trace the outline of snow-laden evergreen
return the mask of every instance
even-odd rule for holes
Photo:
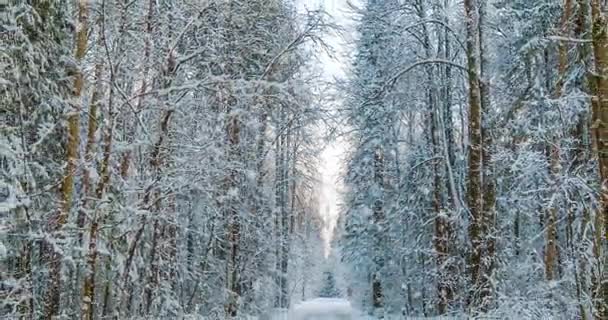
[[[600,319],[605,316],[607,297],[602,284],[606,278],[604,205],[599,201],[602,176],[595,161],[599,147],[602,122],[595,102],[601,95],[594,86],[598,63],[602,53],[592,49],[590,24],[600,18],[598,9],[607,9],[596,1],[418,1],[368,1],[353,9],[359,21],[357,49],[348,85],[344,116],[349,120],[348,134],[351,147],[346,166],[344,216],[340,241],[343,258],[352,271],[351,286],[355,288],[354,303],[370,314],[421,316],[479,314],[514,319],[567,318]],[[480,84],[476,103],[470,94],[474,79]],[[475,175],[480,176],[481,185],[471,184]],[[480,129],[472,125],[481,121]]]

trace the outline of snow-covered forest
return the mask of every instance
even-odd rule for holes
[[[343,310],[352,307],[367,319],[399,319],[442,316],[501,319],[608,319],[608,1],[602,0],[195,0],[0,0],[0,319],[270,319],[303,302],[337,301]],[[339,200],[324,195],[324,150],[337,144],[345,151],[336,166]],[[353,30],[323,5],[332,4],[355,26]],[[325,71],[338,65],[345,70],[344,76],[328,78]],[[326,207],[338,208],[333,221]]]

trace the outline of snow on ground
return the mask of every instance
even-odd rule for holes
[[[378,320],[378,318],[364,314],[353,308],[348,300],[332,298],[317,298],[310,300],[304,301],[294,305],[288,310],[274,310],[272,314],[267,317],[263,317],[258,320]],[[431,320],[455,320],[466,319],[462,317],[409,317],[405,318],[400,315],[386,315],[383,320],[414,320],[418,319]]]
[[[295,320],[352,320],[352,308],[349,301],[343,299],[325,298],[318,298],[311,300],[302,302],[294,306],[289,312],[289,320]]]

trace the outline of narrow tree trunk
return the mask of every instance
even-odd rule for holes
[[[490,308],[494,297],[493,276],[495,266],[496,244],[496,212],[495,208],[496,196],[496,186],[494,172],[493,155],[494,151],[493,146],[493,128],[490,127],[491,107],[490,80],[487,76],[489,72],[488,68],[490,64],[487,42],[487,0],[480,0],[479,9],[479,22],[478,27],[479,33],[480,67],[480,82],[482,122],[482,161],[483,171],[482,175],[483,185],[482,213],[483,217],[481,230],[482,232],[484,255],[481,266],[483,275],[480,276],[480,296],[479,300],[480,304],[480,310],[485,312]]]
[[[157,251],[158,243],[160,239],[161,228],[159,218],[155,217],[153,225],[153,230],[151,246],[149,259],[150,263],[149,264],[148,271],[147,284],[144,290],[143,312],[142,313],[143,316],[150,315],[150,309],[152,305],[153,299],[153,292],[156,288],[158,284],[158,278],[159,262],[157,256]]]
[[[434,188],[433,205],[435,213],[435,224],[434,245],[437,257],[438,278],[437,281],[437,290],[439,298],[437,307],[440,314],[445,314],[448,310],[449,305],[453,298],[453,294],[450,282],[449,268],[446,264],[449,259],[449,244],[451,227],[448,212],[444,206],[443,201],[445,174],[444,168],[450,165],[448,160],[442,150],[442,142],[440,138],[439,111],[433,97],[435,92],[430,92],[429,97],[431,112],[430,122],[431,126],[433,152],[435,157],[440,157],[443,153],[444,159],[434,161]]]
[[[279,112],[279,120],[277,124],[278,135],[276,146],[275,172],[276,176],[275,187],[275,201],[276,213],[275,224],[277,240],[278,242],[276,252],[276,287],[275,307],[280,308],[285,308],[287,299],[287,281],[286,274],[287,264],[288,242],[287,244],[288,234],[287,204],[288,176],[288,160],[289,128],[282,127],[288,124],[285,107],[281,106]]]
[[[384,265],[384,258],[380,248],[383,243],[383,230],[385,221],[383,192],[384,194],[384,154],[381,146],[376,146],[374,152],[373,164],[374,170],[374,182],[376,186],[380,191],[378,198],[375,199],[373,206],[373,224],[375,229],[374,232],[374,268],[372,275],[372,303],[374,310],[378,316],[382,317],[384,305],[384,298],[383,287],[380,276],[380,273]]]
[[[453,126],[452,97],[452,67],[449,65],[444,65],[444,72],[445,81],[444,90],[444,110],[443,121],[447,151],[450,167],[454,167],[456,159],[454,149],[456,145],[454,137]],[[451,50],[450,33],[448,29],[444,27],[443,41],[444,51],[444,57],[448,62],[451,58]],[[444,0],[443,6],[444,18],[444,23],[449,26],[449,20],[447,10],[449,10],[449,0]],[[459,199],[451,201],[460,201]]]
[[[275,179],[274,186],[275,190],[274,219],[274,234],[276,243],[275,252],[275,273],[274,278],[275,286],[275,290],[274,308],[280,308],[281,304],[281,284],[282,278],[279,273],[281,269],[280,259],[282,243],[283,238],[281,233],[282,229],[281,227],[282,197],[283,171],[281,168],[283,164],[282,156],[284,155],[283,151],[284,138],[279,128],[279,134],[276,138],[275,147]],[[283,111],[280,109],[279,123],[276,124],[278,128],[283,121]]]
[[[229,204],[227,220],[228,221],[227,240],[229,247],[226,270],[227,282],[227,289],[230,295],[225,307],[227,315],[233,317],[237,316],[238,309],[239,289],[238,259],[239,253],[240,231],[240,220],[237,199],[232,199],[232,195]],[[240,134],[240,120],[237,114],[229,116],[227,130],[230,152],[233,158],[239,156]],[[231,189],[237,188],[239,181],[238,169],[232,168],[229,173],[229,192],[234,192]]]
[[[289,151],[292,143],[292,130],[290,121],[286,121],[288,126],[285,136],[285,144],[283,147],[283,162],[281,168],[283,179],[281,191],[281,238],[280,275],[281,279],[280,294],[280,308],[288,308],[289,304],[288,269],[289,248],[290,246],[289,240],[290,236],[289,227],[289,219],[291,212],[288,210],[289,204],[288,205],[289,186],[291,182],[289,177],[290,157]]]
[[[575,277],[580,318],[584,320],[588,320],[588,305],[583,297],[588,294],[589,291],[587,271],[588,266],[587,261],[588,242],[586,236],[586,231],[589,226],[590,220],[590,212],[589,208],[583,207],[582,219],[576,239],[576,243],[574,243],[574,235],[572,235],[573,243],[575,271]],[[575,168],[589,160],[595,143],[591,143],[591,148],[585,145],[585,141],[590,132],[587,127],[590,115],[586,110],[581,117],[578,130],[579,148],[574,167]],[[575,36],[581,39],[590,37],[587,28],[588,20],[589,4],[588,0],[577,0],[578,8],[575,29]],[[591,55],[591,48],[590,44],[584,43],[579,46],[579,55],[578,59],[579,63],[588,69],[588,62]],[[587,70],[587,87],[594,81],[590,75],[589,70]],[[573,216],[577,207],[574,206],[568,209]],[[594,103],[592,98],[591,104]]]
[[[224,106],[226,111],[226,122],[224,126],[225,130],[227,145],[227,154],[230,165],[226,173],[224,186],[226,194],[226,198],[223,213],[226,224],[224,233],[227,246],[225,261],[225,289],[228,295],[224,304],[225,313],[227,318],[236,317],[238,313],[238,306],[240,295],[240,284],[239,266],[240,244],[241,220],[239,212],[240,203],[238,198],[241,194],[239,190],[239,185],[241,181],[239,168],[235,167],[235,163],[241,159],[241,121],[239,111],[235,110],[236,102],[234,95],[234,88],[230,87],[221,88],[219,92],[219,101],[220,105]]]

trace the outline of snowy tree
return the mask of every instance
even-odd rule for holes
[[[340,296],[340,292],[336,286],[336,281],[333,272],[329,271],[325,271],[324,273],[323,271],[323,285],[320,290],[318,294],[319,297],[324,298],[336,298]]]
[[[320,113],[312,90],[318,80],[306,70],[329,25],[322,11],[299,14],[289,1],[206,1],[106,0],[91,2],[40,1],[3,5],[2,38],[2,99],[8,126],[2,126],[2,220],[9,228],[3,229],[2,280],[2,312],[18,318],[82,317],[86,319],[148,317],[171,318],[187,314],[204,317],[255,315],[271,307],[277,295],[283,306],[290,304],[290,260],[295,271],[310,263],[309,258],[295,255],[311,239],[318,239],[315,157],[320,147],[313,142]],[[280,288],[269,285],[279,278]]]
[[[553,317],[568,314],[572,317],[601,317],[603,308],[601,291],[603,259],[599,249],[605,245],[605,237],[595,233],[603,229],[600,174],[595,164],[598,146],[597,79],[589,74],[600,74],[601,52],[591,50],[594,42],[589,32],[593,19],[602,19],[603,5],[586,1],[549,1],[403,1],[398,4],[370,1],[355,10],[360,19],[358,48],[350,78],[345,119],[364,119],[368,122],[349,121],[351,151],[347,163],[344,223],[341,238],[344,259],[360,277],[352,279],[365,306],[372,303],[373,289],[356,284],[372,280],[364,276],[373,270],[371,261],[363,262],[373,255],[373,236],[370,230],[373,208],[358,210],[362,199],[373,200],[362,183],[371,182],[371,171],[372,166],[360,154],[373,149],[363,144],[373,139],[375,130],[380,130],[392,158],[385,160],[384,198],[386,242],[400,245],[383,247],[380,254],[384,256],[383,283],[400,283],[398,290],[384,289],[386,312],[399,310],[408,315],[427,315],[466,312],[470,314],[487,313],[498,316]],[[389,43],[369,56],[368,41],[373,38],[370,29]],[[379,93],[365,93],[364,86],[372,87],[378,82]],[[372,67],[365,61],[382,61],[387,68]],[[596,30],[595,44],[602,36],[603,25]],[[390,115],[375,125],[370,121],[386,114]],[[382,101],[382,107],[374,107],[370,101]]]

